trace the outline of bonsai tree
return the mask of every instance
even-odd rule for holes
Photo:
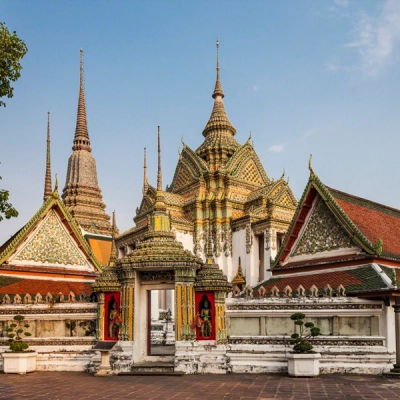
[[[15,315],[13,318],[14,322],[5,330],[8,332],[8,343],[11,351],[16,352],[22,352],[28,349],[29,345],[22,340],[22,336],[31,336],[31,333],[24,330],[30,327],[30,325],[23,322],[25,317],[21,315]]]
[[[314,326],[313,322],[304,322],[305,314],[299,313],[293,313],[290,318],[294,321],[295,331],[296,332],[298,326],[299,328],[299,333],[295,333],[291,335],[292,341],[290,342],[293,346],[293,353],[301,354],[312,353],[313,347],[309,340],[313,337],[321,335],[320,329]]]

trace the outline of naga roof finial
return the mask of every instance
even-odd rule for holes
[[[158,126],[158,164],[157,183],[157,191],[162,191],[162,180],[161,161],[161,154],[160,135],[160,126]]]
[[[148,188],[147,168],[146,155],[146,146],[144,149],[144,164],[143,169],[144,167],[143,185],[143,190],[142,188],[143,195],[147,192]]]
[[[309,169],[311,174],[315,174],[314,173],[312,166],[312,154],[310,154],[310,156],[308,164],[308,169]]]
[[[49,198],[51,197],[52,193],[51,170],[51,166],[50,145],[50,112],[48,112],[47,131],[47,140],[46,161],[46,167],[45,180],[44,195],[43,200],[45,201]]]
[[[58,176],[59,175],[55,174],[55,185],[54,189],[52,193],[52,197],[54,198],[58,198],[59,197],[58,190]]]

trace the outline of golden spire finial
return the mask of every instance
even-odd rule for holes
[[[160,126],[158,126],[158,165],[157,184],[157,191],[162,191],[162,180],[161,161],[161,154],[160,135]]]
[[[52,193],[51,170],[51,166],[50,145],[50,112],[48,112],[47,131],[47,140],[46,161],[46,167],[45,180],[44,195],[43,200],[45,201],[49,198],[51,197]]]
[[[147,168],[146,153],[146,148],[144,148],[144,169],[143,186],[143,195],[147,192],[148,188]]]
[[[220,78],[220,74],[219,70],[220,72],[219,57],[219,41],[217,36],[216,43],[216,52],[217,68],[217,79],[219,82]]]
[[[217,66],[216,67],[217,75],[215,87],[212,97],[215,99],[219,96],[223,99],[224,95],[220,81],[220,72],[219,53],[219,41],[217,36],[216,45],[216,62]]]

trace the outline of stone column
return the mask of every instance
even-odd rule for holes
[[[96,337],[100,341],[104,340],[104,307],[105,297],[104,293],[98,293],[98,309],[97,314],[98,314],[97,318]]]
[[[226,320],[225,315],[225,300],[226,294],[222,291],[215,291],[215,317],[216,340],[216,344],[227,344]]]
[[[134,325],[135,287],[135,270],[124,270],[122,274],[121,304],[121,314],[122,324],[120,332],[120,340],[134,341]]]
[[[395,314],[395,328],[396,348],[396,362],[393,369],[391,369],[391,372],[398,373],[400,374],[400,304],[396,299],[396,304],[393,305],[394,310]]]
[[[196,273],[196,267],[175,267],[175,316],[176,338],[177,341],[188,340],[195,340],[195,332],[192,328],[195,316],[194,295],[194,290],[193,286]]]

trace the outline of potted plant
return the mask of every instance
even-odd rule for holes
[[[287,355],[288,361],[288,372],[290,376],[315,376],[319,375],[319,364],[320,354],[313,351],[313,347],[310,341],[312,338],[320,335],[320,329],[314,326],[313,322],[304,322],[305,315],[301,313],[293,313],[290,318],[294,321],[295,333],[291,335],[292,339],[290,343],[293,345],[293,351]],[[297,329],[300,331],[297,333]]]
[[[25,317],[21,315],[15,315],[13,318],[14,322],[6,329],[8,336],[9,351],[4,352],[2,355],[4,362],[4,373],[15,373],[24,374],[36,370],[36,359],[37,353],[32,350],[28,350],[29,346],[27,343],[22,340],[24,335],[25,337],[31,336],[30,332],[24,331],[31,326],[25,322],[24,324]]]

